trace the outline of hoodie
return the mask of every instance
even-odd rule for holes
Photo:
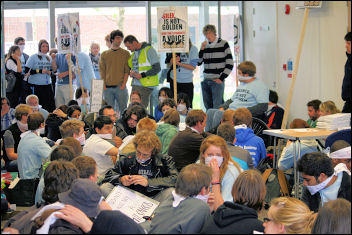
[[[212,217],[206,221],[200,233],[203,234],[220,234],[224,233],[231,234],[253,234],[253,231],[264,232],[264,229],[262,221],[258,220],[257,212],[253,209],[246,206],[235,203],[229,202],[224,202],[212,215]]]
[[[172,139],[177,133],[178,132],[176,127],[170,124],[166,123],[158,125],[158,127],[156,131],[156,134],[159,138],[161,142],[162,146],[162,152],[163,154],[167,154],[169,145]]]
[[[260,160],[266,157],[266,150],[265,145],[263,139],[255,135],[252,129],[251,128],[240,126],[242,127],[236,128],[236,139],[235,146],[238,146],[248,151],[250,154],[252,158],[254,167],[256,167]]]

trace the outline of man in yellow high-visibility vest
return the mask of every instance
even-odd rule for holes
[[[133,77],[132,86],[132,91],[137,90],[141,95],[143,105],[147,108],[149,104],[149,100],[154,86],[159,86],[159,81],[158,74],[161,70],[160,65],[160,61],[158,56],[155,50],[149,43],[145,42],[139,42],[134,35],[128,35],[124,40],[125,45],[132,53],[129,59],[128,64],[131,69],[130,76]]]

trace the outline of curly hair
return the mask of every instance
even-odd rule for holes
[[[155,133],[155,132],[144,130],[142,131],[137,133],[134,138],[133,141],[136,151],[138,146],[148,149],[153,149],[152,151],[152,155],[157,155],[161,150],[162,145],[158,137]]]
[[[156,130],[158,126],[157,125],[155,121],[156,120],[151,119],[147,117],[145,117],[138,121],[136,128],[136,131],[139,132],[143,130],[154,131]]]
[[[327,176],[329,177],[334,173],[334,169],[332,165],[331,159],[324,153],[320,152],[313,152],[311,153],[307,153],[305,154],[298,160],[297,164],[299,172],[301,172],[305,174],[310,176],[314,176],[317,181],[321,173],[323,173]]]
[[[58,195],[60,193],[68,191],[71,187],[72,182],[79,177],[79,172],[77,168],[71,162],[61,161],[55,161],[51,162],[45,170],[44,175],[44,188],[42,193],[42,197],[45,201],[49,203],[53,203],[59,200]]]

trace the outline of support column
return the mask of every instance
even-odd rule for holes
[[[48,1],[48,10],[49,22],[48,20],[49,26],[48,35],[50,46],[50,48],[56,48],[55,39],[56,34],[55,29],[56,24],[55,19],[55,1]]]

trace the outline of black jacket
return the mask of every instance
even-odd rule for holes
[[[159,154],[152,156],[152,172],[153,176],[148,179],[148,186],[146,187],[139,185],[130,185],[128,188],[132,189],[145,195],[149,197],[154,196],[162,190],[169,187],[174,187],[177,179],[178,173],[173,160],[170,156],[159,153]],[[139,164],[136,160],[136,153],[135,152],[125,155],[120,155],[119,159],[116,163],[115,167],[107,172],[104,179],[102,183],[109,182],[115,185],[121,184],[120,177],[127,175],[138,175],[138,164]]]
[[[219,207],[205,223],[200,233],[203,234],[224,234],[222,233],[231,234],[253,234],[253,230],[264,232],[263,222],[258,219],[257,211],[253,209],[243,205],[227,201]]]
[[[49,139],[53,141],[57,141],[58,139],[62,138],[61,135],[59,128],[59,127],[64,121],[68,120],[68,119],[60,117],[58,115],[51,113],[50,113],[47,118],[45,122],[46,126],[45,125],[46,131],[46,135]]]
[[[121,118],[117,121],[116,126],[116,136],[121,137],[119,138],[123,139],[129,135],[135,135],[136,133],[136,127],[132,128],[129,127],[126,121],[122,118]]]
[[[321,200],[320,193],[316,193],[312,196],[306,187],[304,187],[304,193],[303,191],[302,201],[306,203],[310,209],[311,210],[315,212],[318,212],[320,205]],[[342,181],[340,187],[338,191],[338,198],[343,198],[349,201],[351,201],[351,177],[345,172],[343,172],[343,176]]]
[[[351,101],[351,64],[351,54],[347,54],[347,52],[346,51],[347,59],[345,66],[345,72],[342,87],[342,95],[341,95],[343,100],[346,101]]]

